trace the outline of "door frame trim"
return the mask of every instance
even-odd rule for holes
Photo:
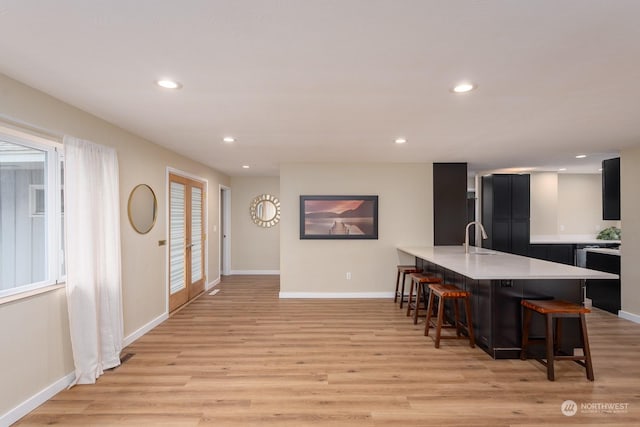
[[[170,225],[170,174],[176,175],[203,183],[205,191],[204,216],[205,243],[203,248],[204,252],[204,274],[208,281],[209,275],[209,198],[209,184],[207,179],[182,170],[167,166],[165,174],[165,233],[167,244],[165,244],[165,284],[164,288],[165,298],[165,314],[169,314],[169,287],[170,283],[169,276],[169,257],[170,257],[168,240],[170,231],[169,229]],[[205,291],[207,288],[207,282],[205,279]]]
[[[218,260],[219,266],[218,270],[220,278],[224,275],[231,275],[231,191],[231,187],[219,183],[219,190],[218,194],[219,200],[219,205],[218,228],[219,232],[218,237],[218,245],[220,252],[220,256]],[[227,235],[226,244],[223,246],[223,235]],[[224,266],[221,260],[222,258],[224,261]],[[224,193],[224,202],[222,199]]]

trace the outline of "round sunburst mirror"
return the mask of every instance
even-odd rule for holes
[[[250,215],[254,223],[259,226],[267,228],[275,226],[280,221],[280,203],[278,198],[272,195],[267,194],[263,194],[254,198],[250,206]]]

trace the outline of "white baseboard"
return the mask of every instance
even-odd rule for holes
[[[621,318],[640,324],[640,315],[639,315],[621,310],[619,310],[618,315]]]
[[[340,292],[279,292],[279,298],[282,299],[296,298],[317,299],[359,299],[394,298],[394,292],[356,292],[352,293]]]
[[[0,426],[8,426],[14,423],[60,392],[68,387],[75,379],[75,372],[71,372],[31,397],[11,410],[0,416]]]
[[[278,275],[280,274],[280,270],[231,270],[230,274],[233,275]]]
[[[123,343],[123,348],[128,346],[145,334],[160,324],[168,318],[168,314],[164,313],[143,326],[128,336],[124,338]]]
[[[221,279],[219,276],[218,278],[206,285],[205,290],[208,290],[214,287],[220,283]]]
[[[75,380],[75,372],[70,373],[58,380],[0,417],[0,426],[10,425],[26,415],[67,387]],[[164,313],[123,339],[123,347],[126,347],[151,330],[168,318],[168,314]]]

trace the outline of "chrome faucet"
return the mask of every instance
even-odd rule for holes
[[[483,239],[487,239],[489,237],[488,236],[483,226],[480,221],[473,221],[469,223],[468,223],[465,230],[465,241],[464,243],[465,253],[469,253],[469,237],[470,229],[471,225],[475,224],[480,227]]]

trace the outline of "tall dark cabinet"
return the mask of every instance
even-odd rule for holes
[[[526,174],[495,174],[482,178],[482,222],[489,237],[483,241],[483,246],[495,250],[527,256],[528,252],[530,233],[530,176]]]
[[[602,203],[603,209],[603,220],[620,220],[620,157],[602,161],[602,185],[603,189],[602,193],[603,197]]]
[[[433,172],[434,245],[461,245],[464,241],[464,233],[467,222],[467,163],[433,163]]]

